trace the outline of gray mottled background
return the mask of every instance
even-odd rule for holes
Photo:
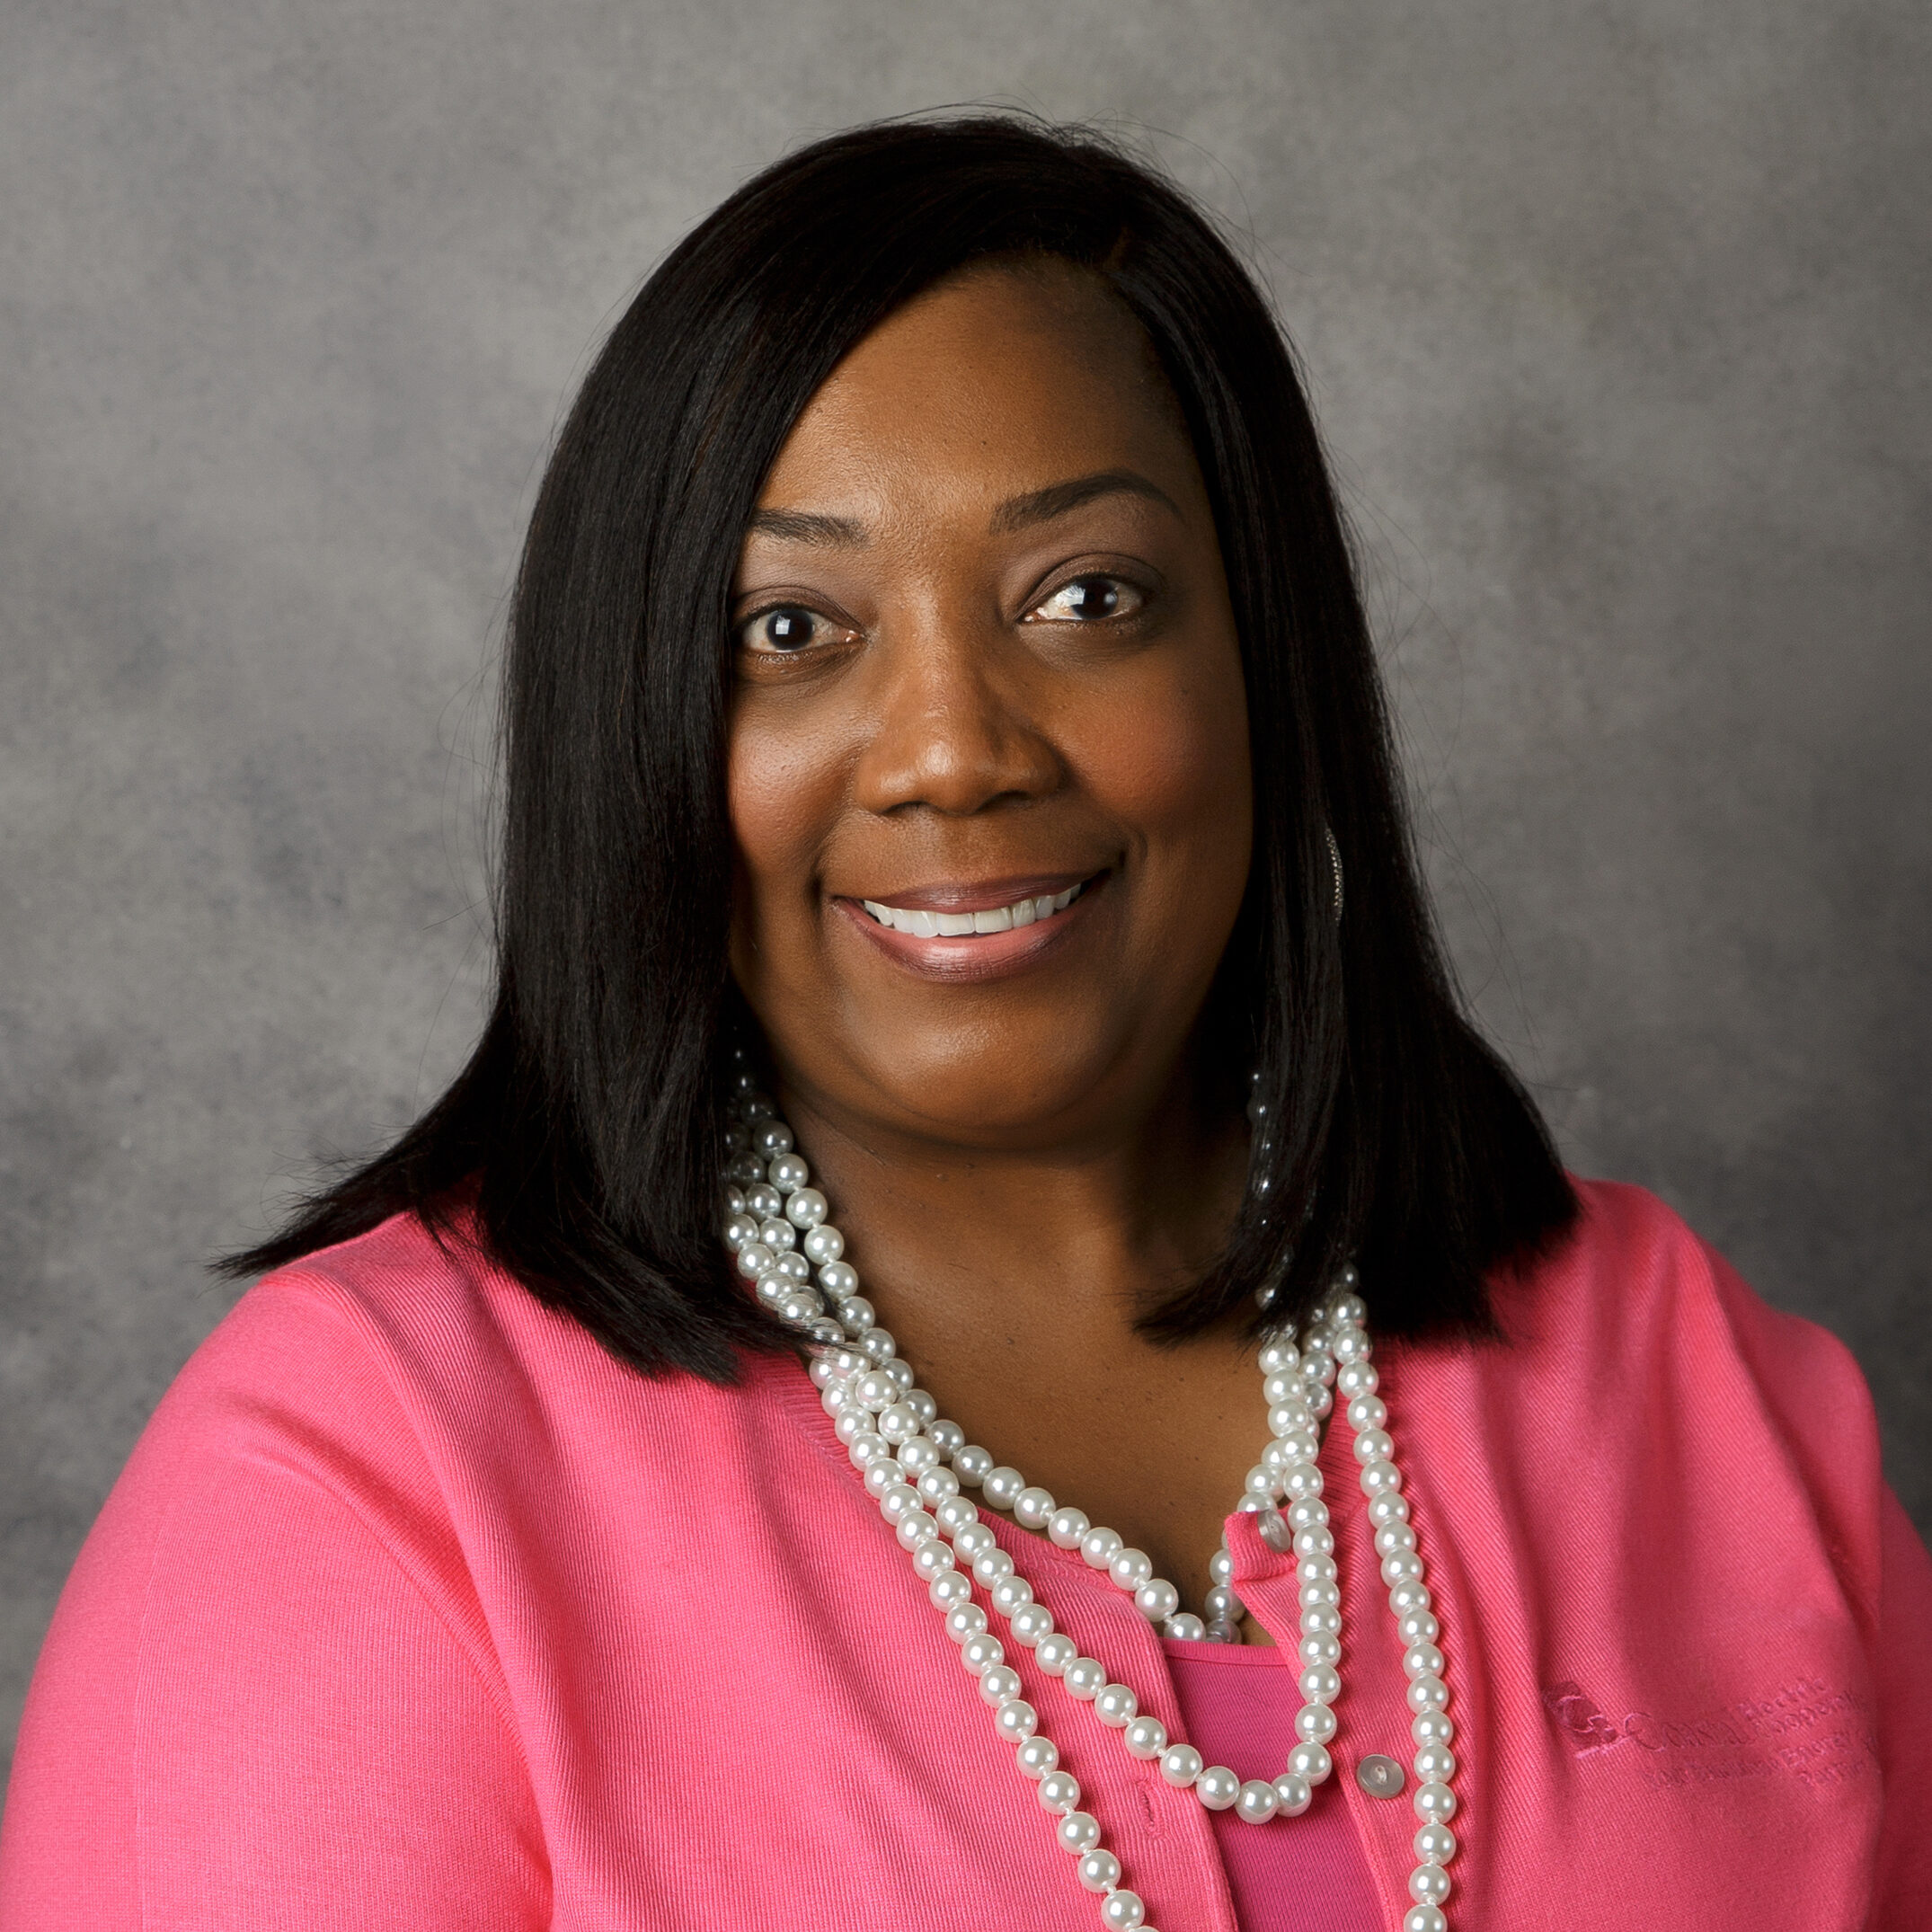
[[[1826,1321],[1856,1348],[1875,1388],[1895,1484],[1932,1524],[1927,1297],[1932,772],[1928,636],[1932,12],[1919,0],[1400,4],[1386,0],[754,1],[8,2],[0,16],[0,1737],[78,1541],[162,1387],[229,1300],[199,1272],[209,1251],[260,1234],[306,1157],[394,1130],[455,1067],[476,1023],[491,655],[522,521],[558,411],[594,343],[655,256],[706,208],[789,145],[873,114],[987,98],[1141,129],[1180,176],[1248,232],[1302,350],[1366,545],[1447,924],[1482,1012],[1541,1093],[1576,1165],[1658,1188],[1776,1301]]]

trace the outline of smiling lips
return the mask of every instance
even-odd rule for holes
[[[865,912],[882,926],[921,939],[990,935],[1046,921],[1069,906],[1086,890],[1084,881],[1058,892],[1022,896],[1006,904],[983,909],[944,911],[922,907],[897,907],[869,900],[860,901]]]

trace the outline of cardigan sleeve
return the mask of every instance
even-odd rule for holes
[[[293,1289],[251,1297],[201,1351],[159,1409],[76,1564],[44,1648],[22,1724],[0,1853],[0,1920],[13,1932],[85,1927],[102,1932],[308,1932],[308,1928],[525,1929],[548,1924],[550,1899],[540,1829],[505,1694],[464,1598],[464,1567],[407,1424],[378,1371],[342,1320],[315,1297]]]
[[[1816,1511],[1818,1533],[1866,1626],[1873,1702],[1868,1744],[1879,1775],[1882,1800],[1866,1932],[1918,1932],[1932,1924],[1932,1657],[1925,1635],[1932,1626],[1932,1557],[1881,1472],[1876,1420],[1866,1384],[1848,1348],[1824,1330],[1765,1305],[1715,1251],[1705,1248],[1719,1301],[1760,1390],[1779,1419]]]

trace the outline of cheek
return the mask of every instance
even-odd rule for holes
[[[1092,707],[1081,735],[1086,740],[1081,762],[1093,793],[1139,834],[1153,882],[1228,899],[1228,919],[1245,883],[1252,835],[1252,783],[1245,697],[1238,660],[1231,644],[1210,663],[1188,666],[1134,694],[1130,702]]]
[[[727,758],[727,803],[735,851],[732,935],[734,956],[811,913],[814,907],[818,861],[829,827],[836,819],[843,790],[842,769],[837,757],[827,757],[824,734],[786,728],[787,720],[771,717],[767,706],[752,702],[731,720]]]

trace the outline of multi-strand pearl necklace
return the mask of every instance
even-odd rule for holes
[[[875,1316],[790,1131],[740,1059],[734,1097],[724,1239],[761,1301],[819,1344],[810,1372],[839,1437],[919,1576],[1022,1773],[1030,1779],[1112,1932],[1154,1932],[1068,1771],[973,1591],[978,1582],[1017,1644],[1142,1760],[1157,1759],[1165,1783],[1254,1825],[1302,1813],[1332,1770],[1342,1624],[1334,1540],[1317,1461],[1323,1421],[1343,1397],[1385,1584],[1405,1649],[1419,1829],[1403,1932],[1446,1932],[1456,1766],[1440,1635],[1378,1386],[1353,1268],[1345,1268],[1300,1338],[1275,1338],[1259,1354],[1272,1440],[1246,1477],[1241,1503],[1271,1548],[1296,1554],[1300,1610],[1298,1741],[1276,1778],[1245,1780],[1178,1741],[1099,1661],[1081,1654],[962,1492],[969,1488],[1102,1572],[1170,1637],[1237,1643],[1244,1609],[1234,1591],[1226,1540],[1211,1560],[1205,1620],[1182,1609],[1180,1593],[1143,1553],[996,1459],[938,1412]]]

